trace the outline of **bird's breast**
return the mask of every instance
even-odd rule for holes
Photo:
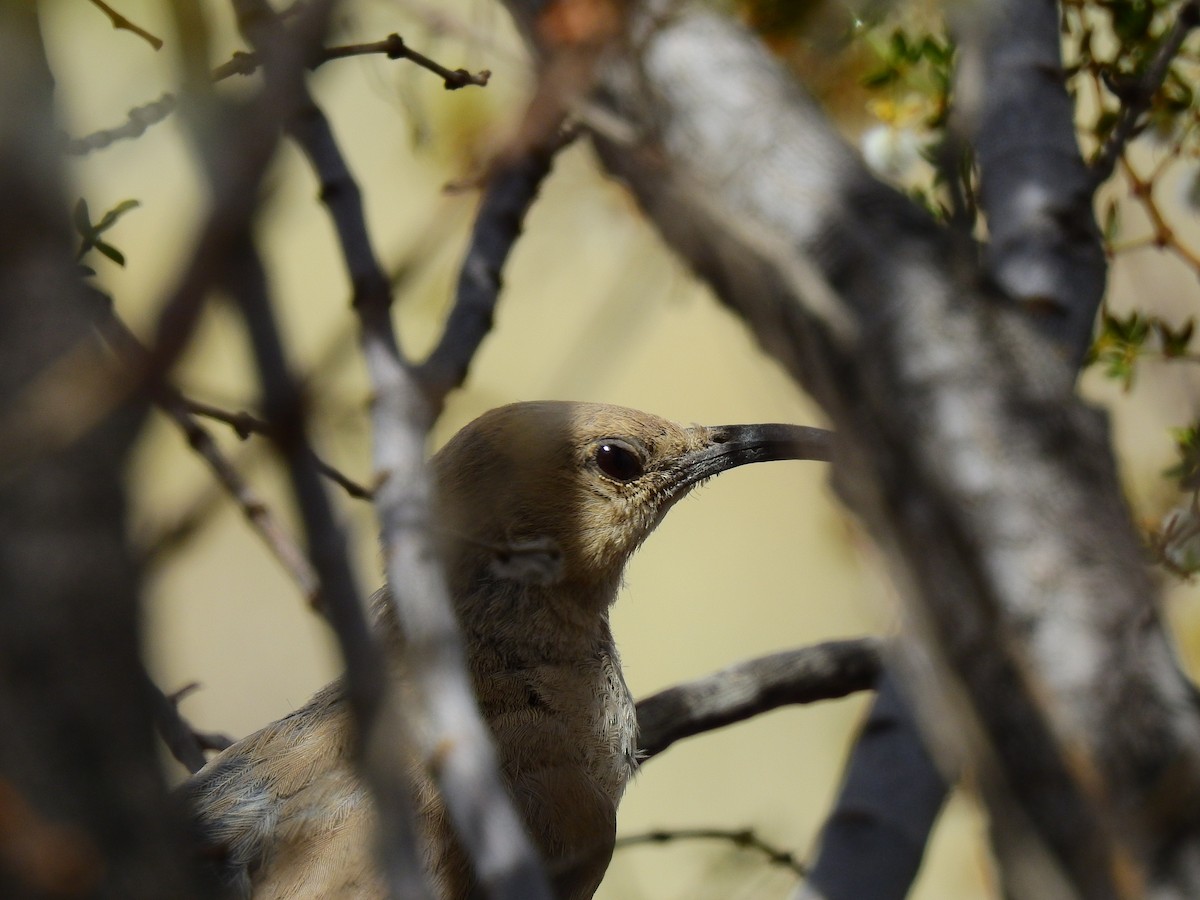
[[[619,802],[635,764],[636,721],[633,703],[614,653],[600,653],[584,659],[489,672],[480,679],[479,691],[483,713],[496,737],[497,748],[507,774],[518,780],[540,769],[574,770],[614,807]]]

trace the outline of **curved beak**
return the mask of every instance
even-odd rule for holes
[[[708,445],[682,456],[677,472],[679,480],[674,486],[678,489],[685,488],[726,470],[746,464],[778,460],[814,460],[829,461],[831,457],[833,432],[820,428],[781,424],[754,424],[713,426],[705,428]]]

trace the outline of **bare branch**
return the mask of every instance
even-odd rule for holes
[[[782,652],[741,663],[698,680],[662,691],[637,702],[639,757],[643,763],[683,738],[720,728],[786,705],[838,698],[872,687],[880,671],[880,643],[875,638],[832,642]]]
[[[222,452],[210,433],[192,415],[188,403],[174,386],[164,380],[153,393],[153,401],[182,431],[191,447],[207,464],[220,484],[235,502],[245,518],[298,586],[309,605],[319,606],[320,587],[316,574],[305,555],[275,517],[266,503],[243,477],[231,460]],[[97,324],[102,334],[127,367],[135,371],[146,369],[148,351],[114,312],[110,298],[96,290],[91,294],[98,308]]]
[[[228,425],[243,440],[252,434],[270,437],[270,423],[245,411],[232,412],[213,405],[182,396],[182,402],[189,413],[218,421]],[[351,497],[356,499],[371,500],[371,490],[354,480],[316,455],[314,450],[314,461],[321,474],[337,484]]]
[[[988,225],[986,267],[1006,293],[1037,317],[1039,326],[1067,352],[1075,367],[1081,363],[1090,345],[1095,317],[1104,293],[1107,263],[1093,208],[1094,181],[1081,156],[1074,127],[1074,106],[1066,90],[1061,54],[1057,3],[1040,0],[1005,0],[984,11],[979,10],[959,27],[962,56],[956,90],[959,106],[954,116],[967,122],[967,137],[973,143],[980,170],[980,194]]]
[[[467,671],[462,641],[431,535],[429,482],[425,462],[425,438],[432,420],[429,407],[397,344],[390,317],[391,291],[367,232],[360,193],[323,114],[307,95],[301,112],[289,121],[289,130],[312,163],[322,182],[321,195],[333,218],[354,289],[354,306],[360,317],[362,349],[375,396],[372,412],[374,454],[379,483],[374,498],[379,517],[391,605],[405,640],[406,659],[422,705],[422,757],[437,782],[462,846],[472,861],[481,889],[498,898],[537,900],[551,896],[540,863],[500,778],[490,733],[482,721]],[[240,27],[248,40],[260,50],[279,26],[269,6],[261,0],[237,0]]]
[[[455,90],[468,86],[486,86],[492,73],[486,69],[474,74],[463,68],[451,70],[408,46],[398,34],[392,32],[384,41],[342,47],[326,48],[319,62],[314,67],[330,60],[354,56],[381,53],[386,54],[389,59],[406,59],[442,77],[446,90]]]
[[[119,140],[135,139],[141,136],[149,127],[166,119],[177,108],[177,99],[174,94],[168,92],[161,95],[158,99],[133,108],[127,113],[125,122],[116,127],[97,131],[78,139],[69,139],[64,143],[63,152],[72,156],[84,156],[94,151],[106,148]]]
[[[473,228],[469,247],[461,268],[454,304],[438,344],[416,373],[433,408],[440,411],[448,393],[464,383],[471,360],[492,326],[494,312],[501,286],[501,272],[511,250],[520,234],[524,217],[549,171],[555,154],[574,137],[574,133],[557,134],[547,144],[531,146],[527,152],[513,159],[500,159],[490,176]]]
[[[464,69],[450,70],[407,46],[399,35],[393,34],[381,41],[370,43],[325,47],[318,50],[316,58],[308,63],[309,69],[315,69],[328,61],[356,56],[380,54],[392,59],[408,59],[443,77],[449,90],[472,85],[485,86],[490,78],[490,72],[486,70],[473,74]],[[157,99],[128,111],[125,122],[118,126],[100,130],[80,138],[66,140],[62,151],[69,155],[83,156],[97,150],[104,149],[119,140],[135,139],[143,134],[148,127],[164,120],[176,110],[179,99],[172,93],[165,93]],[[238,75],[251,75],[262,65],[258,54],[236,51],[230,60],[212,70],[212,81],[219,81]]]
[[[156,728],[173,757],[193,774],[201,769],[207,762],[205,750],[222,750],[233,744],[232,739],[221,734],[196,731],[183,717],[178,708],[179,701],[198,687],[194,682],[167,696],[148,677],[147,682],[152,701]]]
[[[905,900],[918,873],[928,838],[948,792],[947,784],[927,751],[914,718],[911,705],[902,697],[898,680],[888,669],[880,673],[875,700],[855,742],[835,804],[822,829],[818,853],[807,881],[795,890],[794,900],[857,900],[866,896],[876,900]]]
[[[339,59],[368,55],[386,55],[390,60],[406,59],[442,77],[447,90],[454,90],[469,86],[486,86],[491,76],[490,70],[483,70],[474,74],[464,69],[451,70],[432,59],[407,46],[400,35],[393,33],[380,41],[320,48],[308,63],[309,70],[314,70],[328,62]],[[263,64],[257,52],[236,51],[230,60],[213,69],[212,75],[213,81],[220,81],[235,75],[251,75]]]
[[[786,868],[802,877],[807,876],[807,869],[791,851],[784,850],[766,841],[749,829],[694,828],[656,830],[618,837],[615,846],[616,850],[645,844],[664,844],[682,841],[713,840],[729,843],[737,848],[753,850],[763,855],[769,863]]]
[[[334,0],[312,0],[296,18],[290,32],[292,38],[278,60],[280,77],[269,78],[257,96],[225,130],[226,142],[220,145],[220,159],[208,161],[221,172],[214,182],[211,207],[179,283],[161,308],[143,380],[152,386],[160,382],[187,345],[209,289],[232,242],[257,208],[257,185],[275,149],[282,124],[293,111],[304,89],[304,62],[320,44]],[[187,33],[200,14],[193,2],[170,6],[178,19],[181,33]],[[201,82],[194,71],[204,54],[193,52],[189,60],[196,103],[205,102],[207,83]]]
[[[981,182],[988,215],[990,260],[1005,288],[1037,316],[1038,325],[1058,340],[1064,354],[1078,362],[1089,346],[1093,319],[1104,288],[1105,262],[1091,207],[1091,186],[1076,144],[1070,100],[1063,87],[1055,4],[1020,2],[959,16],[961,61],[954,126],[966,125],[982,166]],[[850,900],[868,893],[879,898],[904,898],[918,871],[927,839],[948,789],[923,744],[916,723],[893,677],[886,677],[853,749],[836,805],[825,826],[812,879],[797,892],[803,898],[810,891],[827,900]],[[958,145],[956,127],[946,139]]]
[[[300,392],[289,371],[266,291],[266,280],[256,253],[247,240],[228,273],[229,287],[240,304],[249,330],[264,394],[264,406],[272,423],[271,436],[284,458],[304,523],[310,555],[323,585],[324,610],[338,638],[346,668],[346,694],[359,728],[358,755],[363,774],[375,800],[385,852],[384,876],[395,897],[427,897],[412,812],[412,792],[402,756],[408,740],[389,703],[388,668],[380,646],[371,633],[365,603],[352,572],[346,550],[345,537],[337,523],[306,440]],[[380,744],[388,746],[389,753],[372,752]]]
[[[102,0],[89,0],[92,4],[108,16],[114,29],[121,30],[126,30],[144,39],[156,51],[160,50],[163,45],[163,41],[127,18],[115,10]]]
[[[959,729],[933,738],[970,755],[973,763],[1026,818],[1025,840],[1042,846],[1041,870],[1069,895],[1114,898],[1133,870],[1150,885],[1186,897],[1200,892],[1200,823],[1171,804],[1149,811],[1146,798],[1171,796],[1188,806],[1200,792],[1200,719],[1191,687],[1174,659],[1122,496],[1103,421],[1072,396],[1073,371],[988,284],[973,259],[907,199],[873,179],[819,111],[755,39],[701,5],[649,2],[635,8],[627,56],[610,55],[591,102],[626,122],[627,140],[610,131],[593,135],[605,164],[629,184],[662,234],[824,406],[838,431],[834,484],[883,546],[911,614],[940,670],[933,687]],[[537,0],[508,0],[523,32],[534,33],[542,6]]]
[[[125,541],[127,510],[123,473],[148,405],[129,397],[101,412],[92,427],[62,443],[39,446],[18,471],[0,466],[0,715],[5,732],[0,751],[0,897],[103,896],[143,900],[202,897],[205,893],[187,857],[184,825],[170,803],[154,747],[152,706],[143,682],[139,574]],[[55,125],[49,70],[40,38],[36,3],[0,3],[0,234],[0,419],[9,420],[37,382],[66,365],[65,387],[74,395],[87,391],[72,360],[80,348],[104,356],[86,314],[86,300],[76,272]],[[101,380],[112,379],[112,367],[98,365],[87,373]],[[4,443],[33,439],[4,429]],[[69,395],[49,396],[52,403],[69,405]]]

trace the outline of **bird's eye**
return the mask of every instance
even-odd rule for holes
[[[640,455],[631,447],[623,442],[612,440],[606,440],[597,444],[595,451],[595,463],[602,473],[619,482],[630,482],[644,475],[644,466]]]

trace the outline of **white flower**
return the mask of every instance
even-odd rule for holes
[[[881,123],[870,128],[863,133],[860,140],[861,152],[868,166],[877,173],[889,179],[900,180],[920,159],[923,141],[914,130]]]

